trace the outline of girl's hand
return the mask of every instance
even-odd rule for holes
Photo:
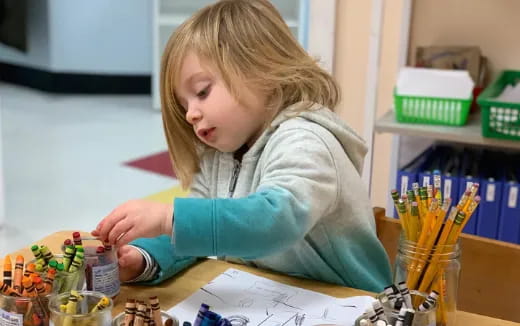
[[[113,245],[121,246],[135,239],[143,237],[147,238],[154,237],[164,234],[171,235],[172,231],[173,217],[173,204],[165,204],[142,200],[132,200],[119,206],[100,222],[96,228],[91,234],[96,237]]]
[[[134,279],[143,273],[146,266],[145,259],[138,250],[134,247],[128,245],[124,245],[118,248],[117,256],[118,254],[119,272],[119,277],[122,282],[125,282]]]

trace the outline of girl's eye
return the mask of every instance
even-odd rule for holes
[[[206,87],[197,93],[196,96],[200,99],[205,99],[209,94],[210,90],[210,86],[208,86]]]

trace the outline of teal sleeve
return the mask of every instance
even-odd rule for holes
[[[252,259],[270,255],[288,248],[303,238],[311,224],[309,220],[309,211],[305,204],[295,198],[291,192],[279,187],[274,187],[261,190],[244,198],[226,199],[175,198],[174,242],[178,254],[189,256],[231,256]]]
[[[159,266],[159,272],[156,278],[150,281],[142,282],[144,284],[155,285],[169,278],[188,267],[196,262],[197,258],[188,256],[177,256],[175,245],[172,245],[170,237],[165,235],[154,238],[143,238],[137,239],[130,243],[130,244],[146,250]]]

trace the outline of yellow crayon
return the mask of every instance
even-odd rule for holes
[[[110,301],[107,296],[106,298],[104,295],[98,302],[91,310],[91,314],[92,313],[103,310],[104,309],[110,304]]]

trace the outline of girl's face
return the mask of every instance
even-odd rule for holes
[[[197,137],[206,144],[222,152],[234,152],[246,143],[251,147],[262,132],[266,124],[271,117],[271,111],[267,110],[265,106],[266,97],[254,92],[243,85],[240,96],[242,100],[240,103],[231,95],[220,76],[208,69],[193,52],[189,52],[183,61],[177,82],[176,95],[186,112],[186,119],[192,126]]]

